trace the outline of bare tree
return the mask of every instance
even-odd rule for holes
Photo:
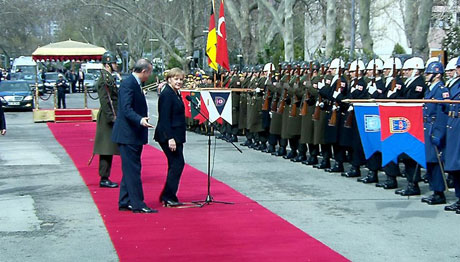
[[[359,30],[361,38],[363,48],[364,52],[369,54],[373,53],[373,41],[372,36],[371,36],[369,27],[370,21],[370,9],[371,1],[369,0],[359,0]]]
[[[334,47],[336,41],[337,19],[336,9],[337,7],[337,0],[327,0],[327,8],[326,29],[326,57],[331,57],[332,53],[333,53]]]

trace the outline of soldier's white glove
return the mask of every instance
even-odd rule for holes
[[[348,109],[348,112],[350,112],[354,110],[353,106],[351,104]]]
[[[324,80],[320,82],[318,82],[318,89],[322,89],[325,85]]]
[[[333,96],[334,99],[336,99],[340,93],[340,91],[334,91]]]
[[[255,90],[256,93],[260,93],[261,90],[258,86]]]
[[[375,91],[377,91],[377,88],[375,84],[369,83],[368,88],[368,93],[372,95],[373,93],[374,95]]]
[[[319,100],[318,102],[317,100],[315,106],[319,106],[320,102],[319,104]]]
[[[337,111],[339,107],[334,104],[332,108],[333,111]]]
[[[396,87],[392,92],[391,89],[388,90],[387,97],[390,97],[392,94],[396,93],[397,89],[396,91]]]
[[[350,93],[353,93],[356,89],[353,85],[350,91]]]

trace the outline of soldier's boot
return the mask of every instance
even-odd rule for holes
[[[330,160],[329,158],[323,158],[323,161],[322,159],[321,163],[315,165],[312,167],[319,169],[327,169],[331,167]]]
[[[418,183],[408,183],[408,185],[406,189],[401,192],[401,195],[404,196],[410,196],[419,195],[421,194],[420,189],[418,185]]]
[[[273,154],[272,152],[272,154],[276,156],[283,156],[287,154],[286,149],[285,147],[280,146],[278,150],[279,151],[277,151]]]
[[[396,177],[388,176],[387,174],[387,179],[383,182],[378,183],[377,182],[376,187],[381,187],[387,189],[392,189],[397,188],[397,182]]]
[[[247,139],[245,142],[240,144],[242,146],[249,146],[253,143],[252,140],[253,139]]]
[[[360,178],[356,181],[361,182],[362,182],[366,184],[371,183],[378,183],[378,172],[376,171],[369,170],[369,171],[366,177]]]
[[[257,148],[255,147],[259,146],[259,141],[253,141],[255,142],[248,146],[248,147],[252,149]]]
[[[291,159],[296,157],[297,155],[297,150],[292,150],[292,148],[288,154],[283,156],[284,159]]]
[[[344,171],[343,163],[338,161],[337,160],[334,166],[335,167],[325,169],[326,172],[335,173],[339,173]]]
[[[421,199],[421,201],[426,203],[430,205],[435,205],[444,204],[446,203],[446,199],[444,194],[443,192],[439,192],[435,191],[433,194],[428,197],[425,197]]]
[[[296,157],[291,159],[292,162],[302,162],[306,161],[307,157],[306,156],[306,152],[299,152],[299,153]]]
[[[237,135],[231,135],[230,139],[229,137],[229,142],[235,142],[233,143],[238,142],[238,138]]]
[[[266,153],[270,153],[270,154],[276,151],[275,145],[269,144],[268,145],[268,146],[266,150],[262,151],[262,152]]]
[[[317,156],[310,156],[307,160],[303,161],[302,164],[309,165],[314,165],[318,164],[318,160]]]
[[[255,148],[254,149],[259,151],[263,151],[262,152],[267,149],[267,147],[266,143],[260,143],[259,146],[258,146]]]
[[[458,201],[450,205],[444,207],[444,210],[447,211],[455,211],[459,209],[460,209],[460,198]]]
[[[342,173],[341,176],[352,178],[353,177],[359,177],[361,176],[360,167],[358,166],[359,167],[352,166],[349,171],[345,172]]]

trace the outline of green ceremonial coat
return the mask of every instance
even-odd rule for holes
[[[118,145],[111,140],[112,131],[116,116],[118,101],[118,91],[114,77],[107,71],[103,69],[96,85],[100,103],[100,108],[97,117],[97,126],[93,152],[93,154],[106,155],[120,155]]]

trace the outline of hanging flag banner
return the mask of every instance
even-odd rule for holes
[[[227,43],[226,26],[224,10],[224,4],[223,0],[222,0],[220,6],[219,17],[218,21],[217,34],[217,47],[216,62],[222,67],[228,71],[230,71]]]
[[[232,106],[231,91],[201,91],[200,94],[201,94],[202,102],[204,102],[204,105],[209,113],[209,118],[210,122],[216,122],[222,124],[224,120],[230,124],[232,124]]]
[[[353,105],[355,113],[356,120],[362,144],[366,159],[368,159],[376,152],[381,152],[381,127],[379,111],[379,106],[374,103],[358,103]]]
[[[208,58],[208,65],[213,69],[218,72],[218,66],[216,62],[217,48],[217,37],[215,25],[214,10],[214,1],[212,1],[211,12],[209,23],[207,40],[206,49],[206,54]]]
[[[395,161],[400,154],[405,153],[423,167],[426,168],[425,144],[424,140],[423,117],[422,104],[379,104],[379,110],[381,122],[381,132],[382,166],[384,166],[391,161]]]
[[[190,95],[190,91],[182,91],[180,92],[185,109],[185,117],[187,118],[191,118],[191,105],[190,101],[189,101],[185,98]]]

